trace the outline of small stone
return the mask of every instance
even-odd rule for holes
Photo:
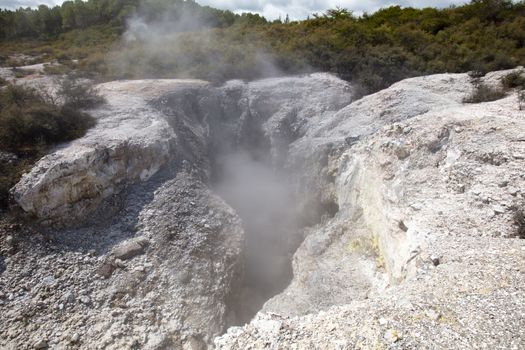
[[[431,261],[434,266],[436,266],[440,265],[440,258],[438,256],[432,255],[431,254],[430,259]]]
[[[425,314],[432,320],[436,321],[442,316],[438,312],[432,309],[429,309],[425,311]]]
[[[424,206],[420,203],[414,203],[410,205],[411,208],[416,211],[420,211],[423,207]]]
[[[74,344],[79,342],[80,337],[78,333],[74,333],[71,337],[70,339],[70,343]]]
[[[388,320],[384,318],[381,318],[378,320],[380,325],[383,326],[387,324],[388,322]]]
[[[395,154],[399,160],[403,160],[409,157],[410,155],[410,150],[405,146],[400,146],[395,149]]]
[[[46,340],[41,339],[34,343],[34,348],[37,349],[46,349],[48,346],[48,344]]]
[[[80,302],[86,305],[90,304],[91,303],[91,299],[87,296],[81,296],[80,298]]]
[[[401,339],[401,335],[394,329],[390,329],[386,331],[384,335],[385,340],[389,342],[390,343],[394,343]]]
[[[403,220],[399,220],[398,222],[398,226],[402,231],[406,232],[408,231],[408,227],[406,225]]]
[[[508,187],[508,191],[511,196],[516,196],[518,193],[518,189],[514,187]]]
[[[500,205],[494,205],[492,208],[495,214],[497,215],[505,213],[505,208]]]
[[[111,312],[111,316],[116,317],[120,315],[122,313],[118,310],[112,310]]]
[[[118,268],[122,268],[123,269],[127,267],[127,266],[124,262],[123,260],[119,259],[115,259],[115,264]]]
[[[47,276],[42,279],[42,285],[49,286],[50,286],[54,285],[55,281],[55,278],[52,276]]]
[[[117,258],[123,260],[127,260],[144,253],[144,250],[147,245],[147,240],[143,239],[144,240],[136,240],[124,243],[116,247],[113,251],[113,255]]]
[[[107,262],[98,267],[96,271],[97,274],[107,279],[107,278],[111,277],[112,273],[114,272],[115,268],[112,263]]]
[[[73,291],[70,291],[65,297],[65,302],[71,304],[73,304],[75,301],[75,295]]]

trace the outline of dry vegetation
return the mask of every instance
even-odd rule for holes
[[[19,179],[22,173],[28,170],[34,162],[44,155],[49,148],[58,143],[69,141],[84,135],[87,129],[95,125],[95,120],[88,114],[80,109],[85,108],[104,102],[89,85],[84,85],[75,80],[66,79],[61,83],[60,98],[63,102],[59,103],[31,88],[14,85],[8,85],[0,91],[0,207],[6,207],[8,203],[8,191]]]

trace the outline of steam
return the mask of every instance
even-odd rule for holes
[[[127,29],[123,36],[124,42],[128,43],[136,41],[149,44],[149,46],[155,46],[165,40],[167,36],[174,34],[201,30],[211,28],[213,23],[204,19],[194,10],[184,7],[180,4],[175,4],[165,10],[160,16],[149,14],[145,7],[141,7],[138,12],[129,18],[127,22]]]
[[[208,16],[194,3],[188,1],[176,3],[168,7],[160,14],[143,6],[127,21],[127,29],[119,46],[112,53],[109,58],[110,74],[117,78],[197,78],[217,82],[222,82],[232,79],[254,79],[279,76],[284,74],[277,61],[267,50],[257,46],[259,41],[243,31],[234,34],[230,31],[220,29],[221,25],[214,16]]]
[[[289,183],[290,178],[284,171],[273,166],[267,145],[249,144],[250,152],[227,147],[225,140],[231,140],[231,130],[227,130],[225,135],[219,139],[214,160],[214,190],[241,216],[246,234],[246,252],[245,279],[236,311],[238,322],[248,321],[268,299],[282,291],[292,278],[291,255],[298,245],[299,228],[293,191]],[[200,78],[217,82],[235,78],[252,79],[284,75],[271,54],[256,45],[257,40],[241,35],[241,31],[234,31],[234,37],[225,37],[233,31],[223,31],[212,20],[204,18],[191,2],[183,2],[184,6],[179,2],[175,7],[169,8],[160,16],[153,15],[147,8],[140,10],[129,19],[121,48],[115,51],[111,61],[120,76],[130,78]],[[265,152],[268,156],[255,157]],[[256,143],[253,139],[247,142]]]
[[[246,257],[244,294],[241,298],[238,312],[242,321],[247,321],[261,308],[263,303],[286,287],[292,277],[291,264],[291,252],[297,248],[298,223],[293,192],[288,183],[288,177],[281,171],[272,168],[267,164],[254,158],[248,153],[240,151],[222,156],[218,161],[220,174],[215,190],[225,201],[235,209],[243,221],[246,234]]]

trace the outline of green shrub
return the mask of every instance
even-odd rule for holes
[[[48,65],[44,65],[44,72],[48,75],[61,75],[70,74],[73,70],[73,68],[71,64],[46,64]]]
[[[482,83],[478,83],[473,93],[469,96],[463,99],[463,103],[478,103],[494,101],[505,97],[505,92],[500,89],[489,86]]]
[[[39,145],[50,145],[74,139],[83,135],[88,128],[94,125],[94,119],[88,115],[76,109],[74,103],[61,106],[51,103],[33,89],[14,85],[10,85],[0,92],[0,150],[16,152],[21,149],[27,148],[31,149]]]
[[[12,68],[12,71],[15,77],[18,78],[23,78],[32,74],[36,72],[35,71],[30,69],[26,69]]]
[[[525,76],[524,71],[520,70],[519,71],[515,71],[511,73],[510,73],[502,78],[502,84],[505,89],[511,89],[518,88],[525,89]]]
[[[59,83],[58,95],[63,99],[64,106],[72,110],[92,108],[104,103],[106,101],[97,92],[93,85],[90,81],[84,79],[80,79],[69,76],[60,80]]]
[[[480,69],[476,69],[468,72],[469,77],[473,79],[478,79],[485,76],[486,74],[486,72]]]
[[[33,89],[15,85],[8,85],[0,91],[0,207],[7,207],[8,191],[20,178],[22,174],[30,169],[34,162],[44,155],[49,147],[58,143],[72,140],[84,135],[87,130],[95,124],[95,120],[87,114],[77,109],[74,104],[60,105],[51,101],[47,98]],[[4,157],[9,152],[13,157]]]

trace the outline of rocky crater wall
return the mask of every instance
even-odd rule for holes
[[[53,241],[31,235],[17,243],[18,252],[7,263],[0,282],[12,297],[4,307],[6,316],[0,327],[10,332],[0,342],[6,348],[27,347],[40,340],[49,345],[97,348],[189,349],[302,348],[340,348],[373,347],[426,348],[476,347],[486,344],[519,348],[525,341],[518,329],[523,329],[524,246],[516,216],[523,207],[524,118],[515,103],[515,92],[501,100],[469,106],[461,102],[474,88],[467,74],[445,74],[404,80],[385,90],[353,102],[352,86],[326,73],[251,82],[231,81],[218,88],[202,81],[152,80],[110,82],[99,86],[109,105],[93,111],[99,122],[84,138],[63,146],[43,159],[11,190],[18,205],[45,226],[37,228]],[[482,80],[496,86],[505,72],[492,72]],[[63,272],[51,281],[55,261],[63,261]],[[25,273],[36,258],[41,262],[31,276]],[[83,266],[72,272],[66,268],[67,261]],[[22,284],[28,287],[23,293],[15,289]],[[242,182],[244,191],[233,191]]]

